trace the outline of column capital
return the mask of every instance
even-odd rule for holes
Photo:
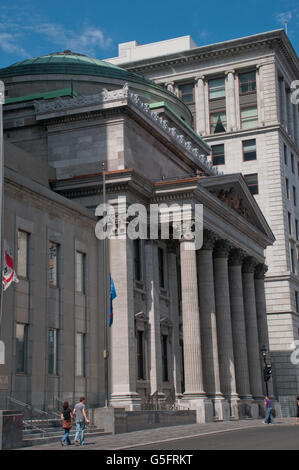
[[[204,228],[203,235],[203,244],[201,250],[213,250],[215,244],[217,239],[217,235],[213,232],[209,230],[205,229]]]
[[[248,256],[246,257],[245,257],[242,268],[242,272],[245,273],[254,273],[257,262],[253,257]]]
[[[216,241],[213,254],[214,258],[227,258],[229,255],[231,248],[232,248],[229,242],[225,240],[220,240]]]
[[[231,69],[226,71],[225,72],[226,77],[229,73],[234,74],[235,74],[236,70],[235,72],[235,69]]]
[[[234,249],[232,249],[229,256],[229,266],[237,266],[241,265],[241,267],[246,256],[245,252],[243,250],[236,248]]]
[[[260,263],[256,265],[255,270],[255,278],[258,279],[264,279],[265,275],[265,274],[268,270],[268,266],[262,263]]]
[[[207,75],[198,75],[194,77],[194,79],[196,83],[201,79],[201,80],[205,80],[206,76]]]
[[[167,241],[167,243],[166,248],[168,253],[176,254],[177,253],[177,249],[179,245],[179,244],[178,240],[171,240],[171,239]]]

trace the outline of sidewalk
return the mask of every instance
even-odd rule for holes
[[[262,419],[257,420],[251,420],[229,421],[215,423],[197,424],[159,428],[121,434],[95,437],[91,436],[90,438],[86,437],[86,443],[84,447],[74,445],[62,448],[60,442],[22,448],[22,450],[88,450],[117,450],[136,447],[142,445],[149,445],[158,442],[191,437],[208,434],[212,434],[222,432],[265,426]],[[295,425],[295,418],[278,418],[273,425]],[[178,442],[178,450],[179,448],[179,440]]]

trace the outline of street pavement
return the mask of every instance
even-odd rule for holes
[[[295,418],[283,418],[275,420],[275,424],[264,424],[262,420],[246,420],[177,426],[152,429],[115,435],[97,436],[86,436],[86,444],[82,446],[75,446],[63,447],[64,451],[77,450],[162,450],[182,450],[186,449],[193,450],[299,450],[299,425],[295,425]],[[58,450],[62,449],[60,442],[23,448],[26,450]]]

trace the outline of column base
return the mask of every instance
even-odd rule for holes
[[[252,399],[241,399],[238,401],[238,405],[239,419],[258,419],[260,415],[259,406],[259,405],[256,401],[251,398]]]
[[[181,400],[183,407],[187,407],[191,410],[196,410],[196,423],[202,423],[213,422],[214,420],[213,402],[206,397],[202,397],[194,395],[188,394],[189,395],[184,395],[182,400]]]
[[[130,393],[132,394],[112,394],[109,402],[109,406],[115,408],[123,408],[127,411],[141,410],[141,400],[139,394],[135,393]]]
[[[226,399],[222,398],[214,398],[210,397],[212,400],[214,407],[214,419],[218,421],[226,421],[230,420],[230,405]]]

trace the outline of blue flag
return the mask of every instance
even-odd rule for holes
[[[112,279],[111,274],[110,277],[110,300],[109,317],[109,327],[111,327],[113,322],[113,301],[117,296],[113,280]]]

